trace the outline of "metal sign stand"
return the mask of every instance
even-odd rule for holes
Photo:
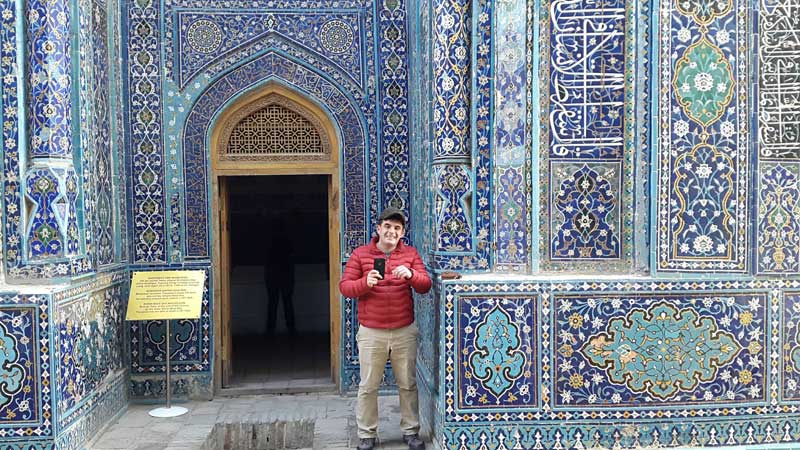
[[[188,409],[183,407],[171,405],[171,370],[170,361],[171,357],[170,344],[171,338],[170,325],[170,321],[168,318],[166,321],[166,407],[160,407],[149,411],[149,415],[154,417],[163,418],[176,417],[184,414],[188,412]]]

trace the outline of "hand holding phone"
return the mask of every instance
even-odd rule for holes
[[[385,258],[375,258],[374,260],[374,264],[373,269],[379,272],[381,278],[384,278],[385,274],[385,265],[386,261]]]

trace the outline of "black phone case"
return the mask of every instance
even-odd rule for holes
[[[374,270],[376,270],[380,273],[381,277],[384,277],[385,273],[385,259],[381,258],[376,258],[374,261]]]

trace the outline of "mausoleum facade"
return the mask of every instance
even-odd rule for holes
[[[80,449],[131,402],[161,400],[165,394],[165,321],[124,321],[132,271],[203,270],[207,274],[200,319],[172,321],[172,389],[177,398],[212,398],[227,386],[231,365],[231,241],[259,242],[268,236],[230,233],[227,221],[229,178],[314,174],[324,178],[328,233],[326,305],[330,305],[330,378],[345,396],[359,385],[356,300],[338,295],[337,279],[352,250],[370,239],[379,213],[387,205],[403,209],[409,218],[408,240],[419,249],[435,281],[430,293],[416,296],[416,315],[421,334],[418,373],[422,416],[438,447],[449,449],[523,449],[752,446],[800,442],[800,3],[796,0],[650,0],[125,0],[0,0],[2,115],[2,265],[0,295],[0,441],[4,450]],[[271,123],[283,131],[263,134]]]

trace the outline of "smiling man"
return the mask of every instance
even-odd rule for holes
[[[414,321],[414,309],[412,289],[419,293],[426,293],[431,287],[431,280],[416,248],[402,243],[406,227],[405,217],[401,209],[387,208],[380,214],[376,230],[377,234],[370,243],[356,249],[346,264],[339,287],[343,296],[358,299],[358,318],[360,326],[356,337],[358,345],[361,381],[359,385],[356,416],[360,441],[357,450],[370,450],[374,447],[377,436],[378,414],[377,394],[387,359],[391,361],[392,368],[399,390],[403,439],[411,450],[422,450],[425,446],[419,435],[418,395],[416,381],[416,354],[419,331]],[[385,260],[384,275],[376,267],[376,260]]]

